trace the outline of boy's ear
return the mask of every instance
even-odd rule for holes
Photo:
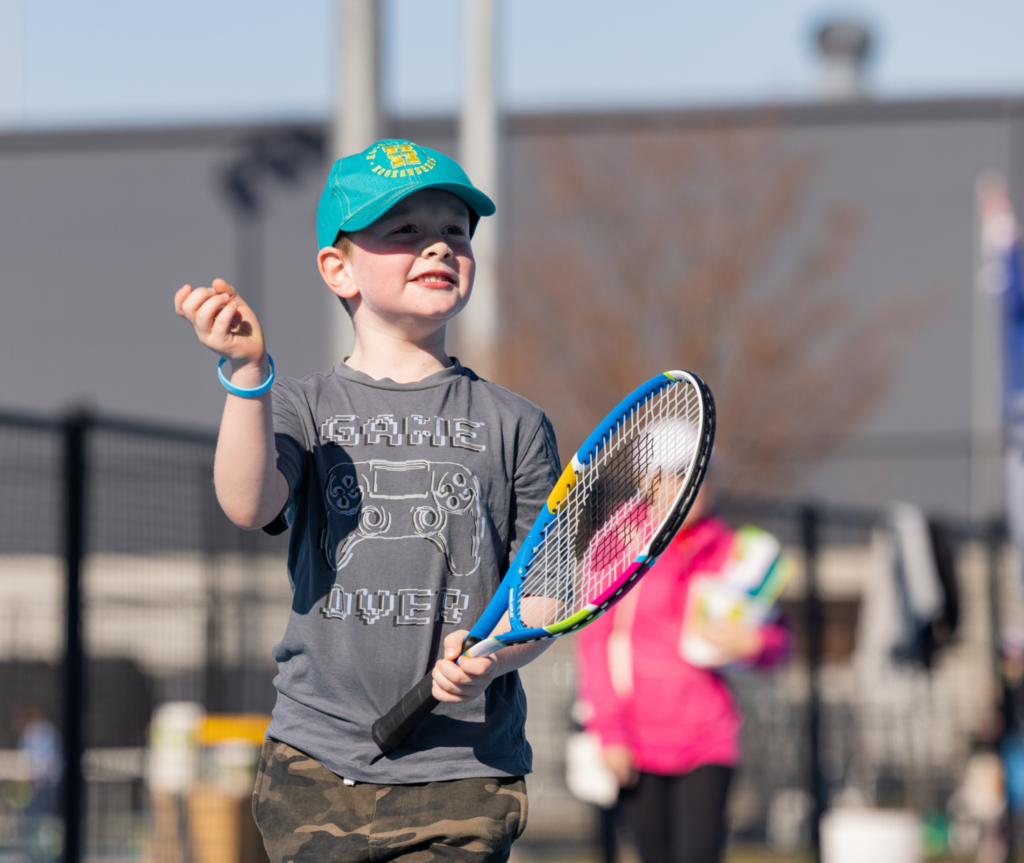
[[[346,300],[354,299],[359,293],[353,277],[349,260],[339,249],[329,246],[321,249],[318,254],[318,268],[323,279],[332,292]]]

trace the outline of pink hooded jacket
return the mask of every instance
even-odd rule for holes
[[[735,765],[739,759],[739,732],[742,721],[724,679],[712,669],[694,667],[680,657],[679,646],[689,584],[694,575],[710,576],[720,571],[732,548],[734,532],[718,518],[707,518],[690,527],[684,528],[631,593],[600,619],[577,634],[579,687],[586,728],[599,736],[603,745],[625,744],[631,748],[637,767],[642,771],[665,775],[685,773],[705,764]],[[782,623],[770,623],[761,627],[763,647],[753,664],[769,667],[782,661],[789,649],[790,634]]]

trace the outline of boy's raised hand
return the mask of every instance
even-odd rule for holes
[[[192,324],[201,343],[232,363],[234,369],[249,364],[261,366],[266,353],[262,329],[253,311],[230,285],[222,279],[215,279],[210,287],[193,288],[189,285],[184,286],[175,294],[175,308],[177,313]]]

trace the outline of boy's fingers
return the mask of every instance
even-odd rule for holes
[[[237,303],[233,300],[228,300],[214,317],[211,329],[211,334],[224,339],[228,338],[231,325],[238,307]]]
[[[433,683],[432,692],[433,696],[442,702],[451,703],[469,700],[479,695],[490,680],[489,673],[494,662],[491,657],[469,657],[462,654],[464,641],[470,632],[466,630],[459,630],[446,636],[444,643],[444,658],[436,663],[432,672]]]
[[[443,688],[448,688],[465,685],[471,682],[471,677],[464,672],[458,664],[446,659],[442,660],[435,664],[434,677],[439,680]]]
[[[237,296],[237,291],[228,283],[224,279],[218,278],[211,283],[212,291],[219,294],[225,294]]]
[[[181,317],[185,314],[183,306],[184,302],[192,292],[192,287],[189,285],[185,285],[176,292],[174,299],[175,310]]]
[[[179,296],[182,298],[180,314],[193,322],[196,315],[203,304],[211,295],[210,289],[201,287],[192,289],[186,295],[183,288],[176,297],[176,301]]]
[[[435,677],[442,677],[442,682],[452,688],[462,689],[476,685],[480,679],[490,669],[490,661],[486,658],[470,658],[462,656],[458,663],[445,659],[435,664]]]
[[[490,657],[472,657],[460,656],[457,663],[446,659],[438,663],[440,674],[457,686],[469,686],[474,684],[489,673],[494,662]]]
[[[195,327],[203,333],[212,333],[215,321],[223,309],[232,300],[229,296],[222,294],[214,294],[206,299],[196,313],[195,318]]]
[[[463,687],[470,681],[468,677],[462,673],[456,665],[449,661],[443,660],[436,663],[432,673],[433,683],[432,694],[441,701],[447,701],[460,700],[465,694]],[[454,676],[461,678],[461,682],[451,678]]]
[[[469,634],[467,630],[458,630],[445,637],[444,644],[445,648],[444,655],[446,659],[453,660],[460,655],[465,637]]]
[[[472,658],[462,656],[458,664],[448,659],[440,660],[435,664],[432,674],[433,682],[432,695],[440,701],[450,703],[469,700],[481,694],[490,682],[494,660],[490,657],[478,657]]]
[[[495,661],[492,657],[462,657],[457,667],[461,669],[466,675],[472,678],[479,678],[487,675],[490,671]]]

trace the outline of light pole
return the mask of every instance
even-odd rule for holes
[[[333,118],[330,149],[331,161],[362,151],[383,135],[383,124],[380,97],[380,29],[378,0],[338,0],[338,53],[335,109]],[[354,340],[351,322],[336,296],[325,290],[325,304],[326,338],[324,364],[329,367],[337,363],[350,353]]]
[[[493,378],[497,371],[497,341],[499,334],[499,246],[501,210],[500,141],[500,124],[497,91],[497,0],[464,0],[464,95],[460,129],[460,161],[473,183],[492,198],[498,206],[496,214],[480,221],[473,240],[476,271],[472,300],[451,326],[452,348],[464,363],[485,378]]]
[[[1000,348],[1002,337],[1000,322],[1000,293],[1004,289],[1001,257],[1012,241],[1015,228],[1004,179],[994,172],[984,170],[976,180],[977,206],[975,222],[975,266],[976,282],[971,301],[971,436],[969,483],[969,506],[971,519],[980,522],[999,517],[1003,514],[1003,491],[1002,460],[1003,426],[1001,401],[1002,383]]]

